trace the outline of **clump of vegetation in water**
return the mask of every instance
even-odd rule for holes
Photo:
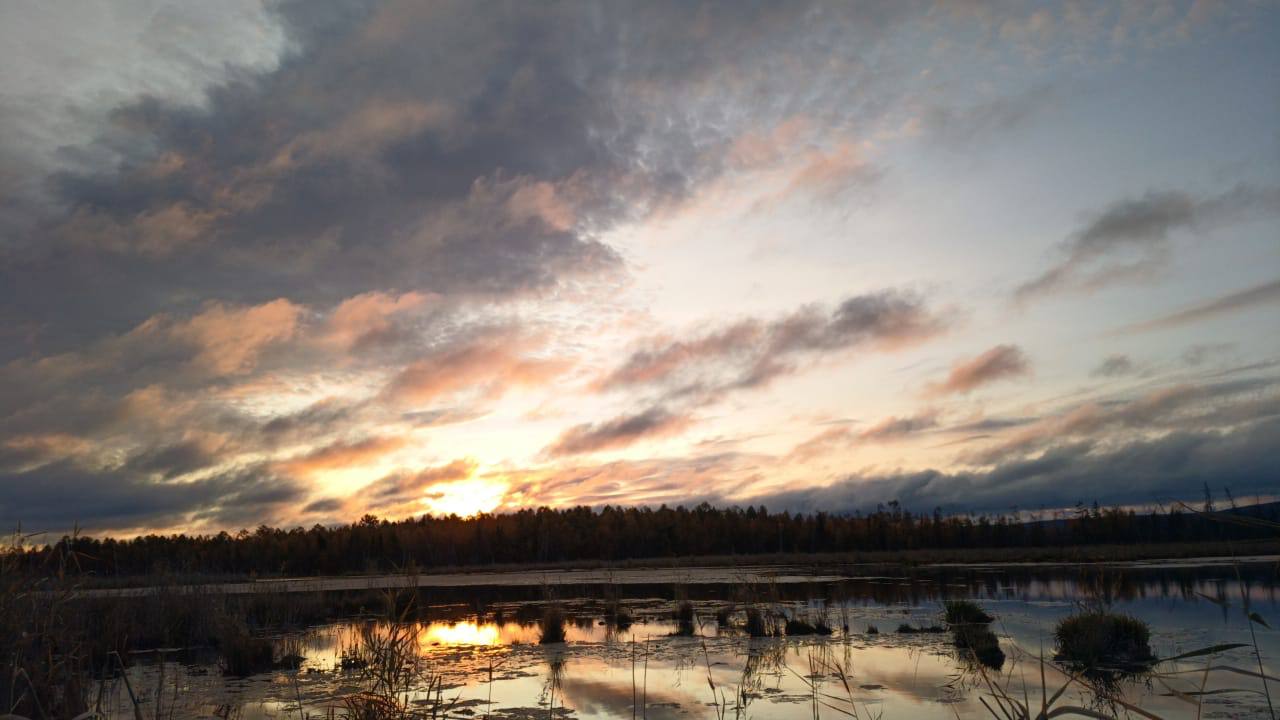
[[[694,636],[696,628],[694,608],[690,600],[685,599],[678,602],[675,615],[677,623],[677,629],[675,634],[679,636]]]
[[[231,676],[244,677],[268,671],[275,667],[273,646],[270,640],[252,635],[243,624],[233,621],[227,621],[218,639],[218,645],[223,673]]]
[[[566,632],[565,628],[567,619],[563,607],[556,603],[550,603],[545,606],[538,623],[540,632],[539,639],[539,644],[549,644],[562,643],[566,641]]]
[[[944,602],[945,622],[950,625],[977,624],[989,624],[995,619],[974,602],[967,600],[949,600]]]
[[[606,624],[616,630],[625,630],[631,627],[634,623],[634,619],[629,610],[619,601],[615,600],[610,605],[605,618]]]
[[[871,635],[878,635],[880,631],[877,626],[873,625],[868,625],[866,630],[866,634]]]
[[[924,626],[914,626],[908,623],[901,623],[897,629],[898,634],[924,634],[941,633],[946,632],[944,628],[938,625]]]
[[[807,618],[802,618],[796,614],[787,618],[785,624],[785,633],[790,636],[813,635],[831,635],[833,630],[828,623],[824,612],[819,612]]]
[[[1060,621],[1054,631],[1058,650],[1057,659],[1087,669],[1093,669],[1104,666],[1123,668],[1140,668],[1150,666],[1156,660],[1150,649],[1150,632],[1146,623],[1132,616],[1099,610],[1093,610],[1072,615]]]

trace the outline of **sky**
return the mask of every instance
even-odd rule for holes
[[[345,523],[369,513],[385,518],[582,505],[764,504],[771,510],[855,512],[892,501],[924,512],[1049,512],[1083,503],[1148,506],[1229,491],[1239,500],[1280,495],[1280,10],[1276,3],[1147,0],[1128,2],[491,2],[346,1],[181,3],[150,0],[56,3],[16,0],[0,6],[0,526],[126,534]]]

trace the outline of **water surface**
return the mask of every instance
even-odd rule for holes
[[[1280,619],[1276,559],[1256,558],[1244,564],[1214,561],[1093,565],[937,566],[922,568],[847,568],[749,567],[469,575],[470,583],[428,585],[426,618],[408,628],[422,666],[412,697],[424,709],[441,700],[445,717],[542,718],[811,718],[815,717],[991,718],[981,700],[990,681],[1039,707],[1042,659],[1052,661],[1054,625],[1084,604],[1102,604],[1150,623],[1154,653],[1163,658],[1215,644],[1244,643],[1246,647],[1158,666],[1156,675],[1073,683],[1058,702],[1125,717],[1125,707],[1109,701],[1106,694],[1163,717],[1270,717],[1261,681],[1230,669],[1258,672],[1255,639],[1266,674],[1275,676],[1280,635],[1246,619],[1243,605],[1267,620]],[[306,656],[298,670],[282,670],[243,679],[223,678],[213,657],[195,655],[138,663],[130,671],[130,686],[151,717],[158,702],[163,716],[255,719],[342,716],[341,698],[369,687],[366,671],[341,665],[367,634],[387,634],[387,621],[365,617],[275,633],[280,653]],[[951,597],[975,598],[996,620],[992,625],[1005,661],[985,666],[954,646],[950,633],[898,634],[899,624],[926,627],[941,621],[941,600]],[[826,620],[833,634],[751,639],[740,629],[747,605],[781,616]],[[549,594],[568,612],[567,643],[540,646],[537,622]],[[637,621],[623,632],[604,626],[605,597],[618,597]],[[678,637],[674,614],[677,598],[689,598],[696,610],[696,636]],[[133,717],[128,689],[118,682],[110,686],[114,717]],[[1053,692],[1069,680],[1047,661],[1044,684]],[[1200,709],[1176,694],[1209,690]],[[715,618],[726,607],[733,608],[724,627]],[[1206,662],[1215,668],[1205,680]]]

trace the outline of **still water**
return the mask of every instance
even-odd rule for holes
[[[371,670],[350,661],[369,640],[400,634],[414,651],[408,702],[423,717],[478,718],[983,718],[1005,717],[992,696],[994,687],[1039,712],[1044,687],[1050,696],[1067,685],[1052,707],[1075,706],[1108,716],[1173,718],[1272,718],[1260,673],[1275,677],[1280,633],[1246,618],[1249,611],[1280,628],[1280,565],[1276,558],[1256,558],[1242,564],[1213,561],[1072,566],[938,566],[922,568],[773,568],[631,570],[623,577],[547,581],[546,576],[492,574],[491,582],[455,587],[437,585],[424,620],[396,626],[364,616],[274,634],[278,656],[301,655],[300,666],[241,679],[222,677],[215,656],[140,662],[108,688],[114,717],[134,718],[132,695],[150,717],[211,718],[343,718],[346,698],[371,688]],[[1167,658],[1209,646],[1240,643],[1241,647],[1157,665],[1154,673],[1070,679],[1053,662],[1055,624],[1081,607],[1103,604],[1148,622],[1155,656]],[[941,625],[943,598],[973,598],[991,615],[1003,662],[980,663],[946,632],[900,633],[898,627]],[[742,631],[748,606],[774,617],[824,621],[832,634],[753,638]],[[566,642],[541,645],[539,623],[550,596],[567,614]],[[679,598],[694,604],[694,636],[680,636],[675,617]],[[603,624],[613,597],[635,618],[625,631]]]

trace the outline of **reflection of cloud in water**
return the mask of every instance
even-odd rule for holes
[[[585,716],[632,717],[633,689],[629,682],[624,683],[582,679],[584,680],[566,680],[562,689],[567,705]],[[651,687],[647,690],[647,711],[644,716],[655,720],[671,720],[688,716],[684,708],[699,706],[699,701],[688,694],[658,691]],[[637,686],[635,690],[637,703],[642,689]]]

